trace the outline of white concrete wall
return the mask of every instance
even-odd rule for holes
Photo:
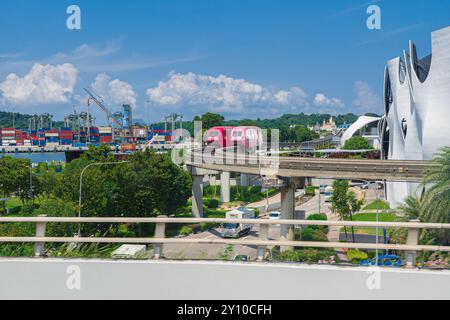
[[[138,261],[38,259],[0,259],[0,299],[220,299],[224,300],[235,299],[406,299],[450,299],[450,271],[420,271],[390,268],[383,268],[380,274],[379,291],[376,287],[369,288],[367,283],[376,284],[376,274],[369,274],[366,267],[308,266],[309,265],[256,263],[173,261]],[[80,290],[75,289],[79,278]]]

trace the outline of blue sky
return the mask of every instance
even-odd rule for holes
[[[34,1],[2,0],[0,4],[0,109],[37,113],[52,112],[58,118],[72,111],[74,104],[80,111],[86,106],[82,86],[92,86],[115,111],[124,102],[133,103],[137,116],[154,121],[160,120],[164,114],[175,112],[183,113],[187,119],[206,111],[219,111],[229,119],[247,117],[275,117],[282,113],[317,112],[382,112],[381,102],[384,65],[387,60],[401,54],[410,39],[414,41],[421,56],[430,53],[430,32],[450,25],[450,0],[414,0],[354,1],[346,0],[286,1],[251,0],[117,1],[58,1],[54,0]],[[67,30],[66,25],[66,7],[76,3],[81,9],[81,30]],[[367,8],[372,3],[381,8],[381,30],[369,30],[366,26]],[[100,122],[105,118],[96,110]]]

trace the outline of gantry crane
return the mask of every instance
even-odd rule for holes
[[[108,121],[109,124],[111,120],[121,129],[123,128],[123,124],[121,120],[117,118],[116,118],[115,114],[112,113],[105,104],[102,98],[98,95],[91,89],[83,88],[87,93],[88,93],[89,97],[87,101],[87,105],[90,106],[91,101],[93,101],[106,113]]]

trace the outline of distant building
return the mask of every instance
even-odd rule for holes
[[[319,123],[318,122],[313,126],[309,126],[309,125],[307,126],[309,130],[313,131],[317,133],[320,133],[321,129],[321,127]]]
[[[380,117],[360,116],[353,124],[348,127],[342,135],[340,143],[341,146],[344,146],[346,141],[354,136],[361,136],[367,139],[374,148],[379,150],[381,147],[380,143],[380,139],[378,127],[379,127]]]
[[[323,131],[334,132],[337,128],[337,126],[332,116],[329,117],[331,118],[327,121],[324,120],[322,126],[319,128]]]

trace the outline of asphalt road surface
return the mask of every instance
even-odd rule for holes
[[[227,245],[203,244],[164,244],[164,256],[169,259],[200,259],[204,260],[213,259],[234,259],[234,255],[249,255],[252,259],[256,257],[257,253],[257,246],[252,246],[240,245],[232,246],[232,251],[228,252]],[[217,239],[221,239],[219,227],[206,231],[188,236],[188,238]],[[269,239],[278,239],[280,232],[280,227],[275,225],[269,227]],[[255,225],[249,235],[244,236],[239,239],[258,239],[259,226]]]

